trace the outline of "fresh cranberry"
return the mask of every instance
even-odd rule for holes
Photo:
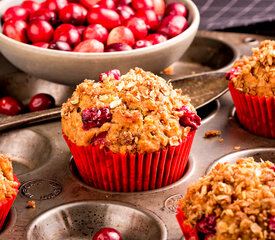
[[[34,13],[36,11],[41,8],[40,2],[39,4],[38,2],[31,0],[25,0],[21,5],[26,9],[28,10],[30,14]]]
[[[29,42],[28,41],[26,33],[27,25],[25,21],[21,20],[15,20],[11,19],[11,20],[5,22],[3,26],[3,34],[15,40],[25,43]]]
[[[58,41],[53,41],[49,44],[48,49],[58,50],[63,51],[72,51],[72,49],[69,43],[63,41],[57,40]]]
[[[143,19],[137,17],[133,17],[126,21],[124,25],[130,29],[133,33],[135,37],[136,40],[142,39],[146,37],[148,33],[147,27]]]
[[[105,73],[101,73],[99,78],[99,82],[103,82],[104,77],[106,76],[110,76],[112,74],[114,78],[114,79],[119,80],[121,76],[120,71],[117,69],[112,69]]]
[[[22,110],[22,104],[16,99],[12,97],[8,96],[0,99],[0,113],[5,115],[9,115],[13,116],[19,114]]]
[[[151,0],[132,0],[132,5],[135,10],[149,9],[153,9],[154,5],[153,7],[153,1]]]
[[[56,19],[56,15],[55,12],[46,8],[40,8],[40,9],[31,14],[29,20],[31,21],[36,20],[38,19],[47,21],[52,24],[54,24],[55,23],[57,18]]]
[[[40,3],[41,8],[47,8],[47,6],[46,1],[44,1]]]
[[[275,165],[272,167],[271,168],[274,172],[275,170]]]
[[[165,11],[165,1],[163,0],[153,0],[153,4],[155,13],[159,16],[163,16]]]
[[[66,42],[71,45],[72,48],[76,46],[76,45],[80,43],[81,39],[80,35],[76,27],[70,24],[63,24],[59,26],[58,26],[55,31],[54,33],[53,40],[56,41],[61,41]]]
[[[80,0],[80,3],[84,6],[89,9],[90,8],[95,7],[93,6],[100,2],[100,0]]]
[[[171,3],[167,5],[165,11],[165,15],[175,15],[182,16],[186,18],[187,16],[187,11],[186,7],[183,4],[175,2],[173,3]]]
[[[132,47],[127,44],[123,43],[112,43],[114,44],[107,45],[106,49],[105,47],[105,52],[110,52],[123,51],[127,51],[132,50]]]
[[[116,6],[113,0],[101,0],[99,4],[100,7],[109,9],[114,10],[116,9]]]
[[[143,39],[137,41],[136,42],[133,47],[135,49],[143,48],[145,47],[152,46],[152,45],[151,41]]]
[[[235,68],[233,68],[228,72],[227,72],[225,76],[227,78],[225,79],[231,80],[232,78],[237,76],[240,68],[240,66],[239,66]]]
[[[83,38],[84,40],[89,39],[95,39],[103,43],[105,43],[107,40],[109,34],[107,29],[101,25],[99,24],[91,24],[93,25],[89,25],[84,31],[83,34]]]
[[[110,31],[107,41],[107,45],[109,45],[115,43],[125,43],[129,45],[130,46],[134,45],[135,41],[135,37],[132,31],[128,28],[124,26],[119,26],[115,28]]]
[[[106,141],[107,131],[106,132],[102,132],[96,136],[95,136],[91,139],[91,143],[93,146],[100,145],[105,145]]]
[[[117,7],[123,5],[131,5],[132,1],[133,0],[116,0],[115,3]]]
[[[82,5],[75,3],[69,3],[69,4],[60,10],[59,15],[60,20],[64,23],[69,23],[75,25],[81,25],[85,23],[86,19],[87,11]]]
[[[83,39],[83,34],[86,28],[86,26],[76,26],[77,29],[80,35],[81,39]]]
[[[144,10],[138,10],[140,11],[136,12],[135,16],[140,18],[143,19],[146,24],[150,30],[154,30],[153,31],[157,29],[159,23],[158,21],[158,17],[154,11],[155,10],[146,9],[142,9]]]
[[[53,29],[51,25],[47,21],[43,20],[34,20],[30,22],[27,28],[27,35],[29,39],[32,43],[39,42],[50,42],[52,38],[54,30]]]
[[[116,10],[117,12],[120,16],[121,23],[122,22],[123,22],[132,17],[132,15],[133,17],[135,13],[133,9],[127,5],[122,5],[118,6]]]
[[[269,226],[271,230],[275,232],[275,216],[272,216],[269,220]]]
[[[169,16],[164,17],[160,23],[159,27],[157,28],[157,32],[164,35],[168,36],[168,38],[172,38],[178,35],[188,28],[188,24],[187,20],[183,17],[174,15],[174,16],[171,15]]]
[[[27,21],[29,14],[28,10],[25,7],[21,6],[13,6],[9,8],[8,8],[3,15],[2,19],[3,19],[4,23],[5,22],[12,19],[15,20],[20,20]]]
[[[31,112],[39,111],[44,110],[51,108],[55,106],[55,102],[54,98],[50,95],[45,93],[41,93],[34,95],[31,99],[29,103],[29,108]]]
[[[164,36],[164,35],[156,33],[152,34],[149,34],[146,38],[146,40],[150,41],[153,45],[166,41],[167,41],[167,37]]]
[[[49,43],[43,42],[38,42],[34,43],[31,45],[43,48],[48,48],[49,47]]]
[[[46,0],[46,4],[45,4],[47,8],[57,13],[58,12],[64,7],[67,5],[68,5],[68,1],[66,0]]]
[[[114,28],[120,25],[120,17],[118,13],[113,10],[100,7],[97,7],[90,9],[87,16],[87,20],[89,24],[100,24],[105,27],[109,30]]]
[[[112,228],[103,228],[101,229],[94,235],[92,240],[122,240],[122,237],[118,231]]]
[[[81,42],[75,47],[73,51],[76,52],[92,52],[104,52],[104,47],[103,43],[102,43],[95,39],[88,39]]]
[[[185,127],[191,127],[191,130],[197,130],[201,123],[201,120],[199,116],[194,113],[188,108],[187,108],[184,104],[181,109],[178,111],[183,111],[183,115],[181,116],[179,121],[182,126]]]
[[[216,217],[212,215],[208,215],[210,216],[205,216],[203,219],[198,222],[197,223],[196,227],[198,231],[205,234],[206,235],[215,234],[216,230]]]
[[[96,108],[88,108],[83,110],[81,114],[82,117],[83,127],[84,130],[88,130],[95,127],[100,127],[106,122],[110,122],[112,117],[112,115],[109,108],[107,107],[102,107],[98,109]]]

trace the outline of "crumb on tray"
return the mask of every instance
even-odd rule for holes
[[[204,138],[209,138],[217,136],[220,136],[221,135],[221,131],[217,130],[213,130],[205,132]]]
[[[28,201],[27,206],[27,208],[35,208],[36,206],[36,205],[35,201]]]

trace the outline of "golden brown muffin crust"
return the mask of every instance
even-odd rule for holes
[[[179,122],[179,117],[184,113],[178,110],[185,104],[191,111],[195,112],[194,108],[190,103],[190,99],[186,96],[181,96],[181,90],[177,89],[173,89],[171,84],[167,84],[165,80],[149,72],[136,68],[135,70],[131,70],[118,80],[114,79],[113,75],[109,76],[106,75],[103,82],[97,82],[90,80],[86,80],[78,86],[70,99],[62,106],[62,128],[65,135],[73,142],[81,146],[88,146],[93,138],[103,132],[108,132],[105,145],[114,153],[119,152],[123,154],[128,153],[137,153],[154,152],[166,147],[179,145],[188,134],[191,127],[182,127]],[[95,127],[85,131],[82,127],[81,113],[84,109],[93,107],[97,108],[104,107],[109,107],[112,115],[111,121],[105,123],[100,127]]]

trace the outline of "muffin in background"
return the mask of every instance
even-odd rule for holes
[[[228,240],[231,239],[275,239],[275,165],[269,161],[255,162],[253,158],[242,158],[237,160],[235,164],[223,163],[225,164],[217,164],[206,176],[202,177],[196,182],[190,185],[185,196],[179,203],[177,218],[184,235],[186,239]]]
[[[194,107],[190,104],[190,99],[186,96],[182,96],[179,89],[174,90],[171,84],[167,84],[165,80],[149,72],[137,68],[120,77],[119,70],[112,70],[100,76],[100,82],[86,80],[77,87],[72,97],[62,107],[62,128],[64,137],[71,151],[81,176],[86,183],[97,188],[114,191],[137,191],[153,189],[168,185],[178,180],[183,174],[188,158],[195,132],[200,124],[200,119],[196,114]]]
[[[10,158],[3,154],[0,154],[0,229],[2,229],[3,225],[11,207],[17,195],[19,186],[19,182],[15,175],[13,173],[12,162]]]
[[[275,41],[266,40],[260,43],[262,44],[257,48],[252,49],[253,53],[251,57],[244,56],[243,58],[235,62],[231,71],[225,76],[230,80],[229,84],[229,88],[236,110],[237,115],[240,122],[247,130],[257,135],[261,135],[267,137],[275,138],[275,61]]]

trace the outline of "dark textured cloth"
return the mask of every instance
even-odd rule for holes
[[[262,34],[266,34],[275,35],[275,0],[193,0],[197,6],[200,12],[201,17],[200,30],[220,30],[227,31],[248,32]]]

